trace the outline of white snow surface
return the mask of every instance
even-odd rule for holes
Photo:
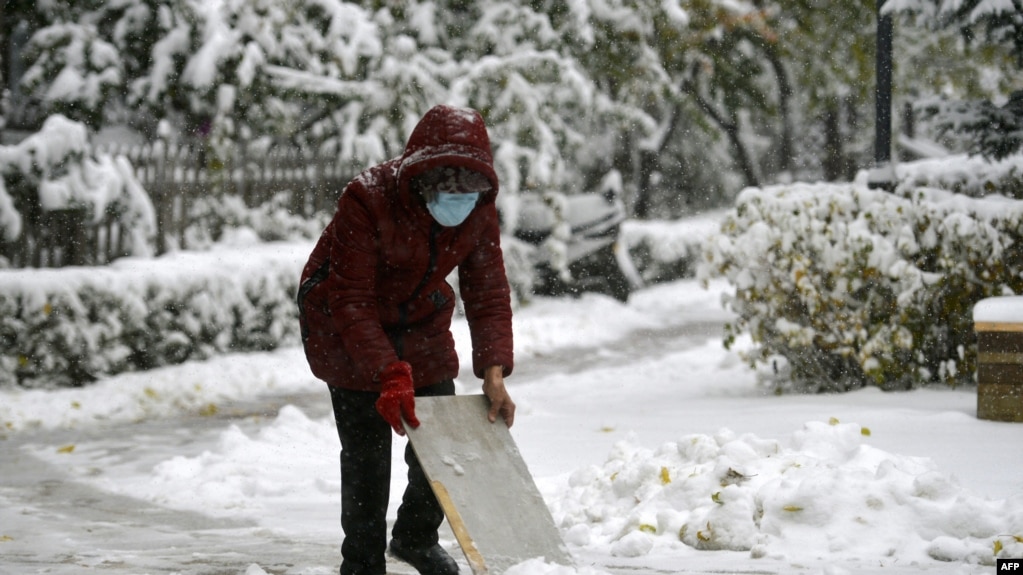
[[[1001,296],[999,297],[985,298],[977,303],[973,309],[973,317],[975,322],[1005,323],[1023,323],[1023,296]]]
[[[991,573],[996,557],[1023,557],[1023,456],[1020,425],[976,419],[976,389],[922,389],[897,394],[870,389],[839,395],[773,395],[760,388],[736,352],[749,341],[724,349],[719,333],[697,337],[693,345],[667,346],[654,334],[728,322],[732,316],[719,303],[729,286],[721,280],[705,287],[688,280],[643,289],[624,304],[596,294],[574,299],[538,299],[515,310],[516,370],[506,381],[519,409],[512,433],[577,565],[561,567],[538,557],[507,570],[508,575],[582,575],[707,572],[780,573]],[[67,468],[73,479],[119,495],[211,516],[254,520],[271,533],[329,542],[340,539],[338,441],[331,416],[312,417],[292,404],[254,426],[225,425],[214,447],[194,457],[168,451],[146,457],[153,465],[121,464],[105,445],[84,440],[73,447],[27,443],[32,455]],[[9,436],[58,429],[89,429],[227,406],[234,400],[299,393],[327,391],[309,372],[300,348],[230,356],[110,378],[84,389],[0,391],[0,425]],[[479,393],[479,383],[471,377],[469,339],[464,320],[456,318],[454,332],[463,364],[458,393]],[[598,360],[553,371],[528,367],[550,355],[590,348]],[[395,436],[391,519],[404,485],[403,441]],[[297,565],[290,573],[332,573],[338,565]],[[19,537],[18,524],[0,526],[0,540]],[[257,562],[238,571],[258,575],[268,572]],[[222,265],[225,251],[211,253]],[[646,351],[635,361],[637,345]]]

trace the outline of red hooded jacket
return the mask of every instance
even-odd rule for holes
[[[514,367],[510,296],[500,245],[500,231],[495,202],[499,184],[494,170],[489,138],[482,117],[474,110],[438,105],[427,112],[414,129],[401,156],[368,169],[349,182],[339,198],[335,215],[320,237],[302,273],[298,296],[305,352],[313,374],[330,385],[353,390],[379,391],[378,373],[391,362],[401,359],[411,364],[416,388],[457,377],[459,365],[450,328],[456,297],[446,278],[457,266],[460,290],[471,335],[473,370],[478,378],[488,366],[501,365],[507,377]],[[440,165],[467,167],[488,176],[492,185],[463,223],[446,228],[435,222],[422,199],[410,191],[410,178]]]

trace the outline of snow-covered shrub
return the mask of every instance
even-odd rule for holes
[[[232,340],[229,345],[232,350],[272,350],[284,343],[297,343],[297,310],[295,299],[298,283],[294,268],[290,266],[279,266],[267,270],[260,276],[254,277],[243,285],[245,306],[236,306],[232,308]]]
[[[0,278],[0,386],[42,387],[83,385],[100,376],[207,358],[220,353],[274,349],[278,346],[298,345],[297,309],[293,299],[309,245],[262,244],[231,252],[222,247],[210,254],[178,253],[155,259],[124,258],[104,268],[69,268],[42,270],[2,270]]]
[[[144,325],[139,324],[144,315],[134,315],[138,310],[132,297],[122,297],[102,287],[102,281],[76,286],[60,281],[47,282],[53,289],[37,289],[38,281],[22,281],[28,277],[21,273],[21,278],[2,277],[0,295],[0,340],[4,351],[0,359],[0,385],[14,385],[40,376],[53,385],[81,385],[92,381],[97,374],[122,372],[129,362],[132,351],[127,334],[144,332]]]
[[[41,130],[14,146],[0,146],[0,241],[13,241],[23,234],[26,224],[38,219],[40,212],[67,209],[81,209],[85,211],[87,221],[96,224],[111,216],[130,234],[127,248],[135,255],[149,255],[151,251],[149,240],[156,232],[155,210],[126,157],[92,152],[86,126],[57,114],[47,118]]]
[[[1017,199],[1023,199],[1023,154],[1018,154],[996,161],[990,161],[978,156],[973,157],[964,155],[933,158],[895,165],[898,184],[897,194],[904,195],[920,187],[932,187],[951,191],[973,197],[982,197],[991,194],[997,194]]]
[[[702,258],[705,243],[717,233],[721,220],[725,215],[725,211],[715,210],[696,216],[673,221],[659,220],[626,220],[621,227],[620,242],[628,252],[644,283],[651,284],[693,277]]]
[[[796,184],[743,191],[717,238],[707,244],[699,276],[724,275],[737,289],[728,303],[737,314],[736,324],[728,326],[729,338],[748,331],[756,346],[745,358],[780,391],[789,388],[801,391],[843,391],[870,385],[897,390],[934,382],[953,384],[972,382],[977,355],[971,310],[982,297],[1023,292],[1023,202],[997,196],[975,199],[932,188],[904,189],[905,197],[868,188],[863,177],[851,184]]]
[[[251,229],[260,240],[269,242],[276,241],[316,239],[330,220],[331,213],[321,212],[309,218],[293,214],[288,208],[292,193],[285,191],[275,195],[267,201],[256,207],[249,208],[239,195],[212,195],[196,199],[190,208],[185,236],[188,249],[207,249],[215,243],[223,241],[225,236],[238,229]]]

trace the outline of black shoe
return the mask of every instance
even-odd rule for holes
[[[406,548],[398,539],[392,539],[389,548],[391,555],[411,565],[422,575],[458,575],[459,567],[453,558],[438,544],[425,548]]]

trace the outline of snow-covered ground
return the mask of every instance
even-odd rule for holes
[[[992,573],[996,549],[1002,557],[1023,557],[1023,426],[976,419],[975,390],[926,389],[896,394],[870,389],[842,395],[774,396],[757,387],[753,373],[721,343],[721,325],[731,317],[718,303],[728,284],[681,281],[637,291],[626,305],[595,294],[576,299],[539,299],[516,311],[517,370],[507,381],[520,409],[512,432],[577,564],[574,568],[549,565],[539,558],[512,568],[511,575],[623,573]],[[336,572],[339,504],[338,443],[323,386],[310,376],[299,348],[241,355],[106,379],[86,389],[0,392],[4,469],[0,476],[0,573],[74,573],[76,568],[95,567],[118,573],[326,574]],[[216,565],[193,552],[186,561],[167,549],[158,561],[130,548],[132,537],[144,537],[154,509],[170,509],[250,527],[209,541]],[[58,481],[118,498],[123,519],[97,521],[105,535],[83,534],[65,512],[41,504],[45,485],[32,490],[12,477],[40,463],[64,476]],[[271,540],[317,544],[322,551],[282,561]],[[260,414],[235,407],[261,398],[304,398]],[[393,493],[399,495],[404,483],[400,448],[395,450]],[[461,357],[469,358],[467,329],[455,322]],[[478,383],[462,376],[459,393],[479,393]],[[443,541],[469,571],[449,532]],[[99,496],[84,496],[73,505],[92,506]],[[144,426],[168,421],[166,433]],[[181,529],[168,524],[155,531]]]

